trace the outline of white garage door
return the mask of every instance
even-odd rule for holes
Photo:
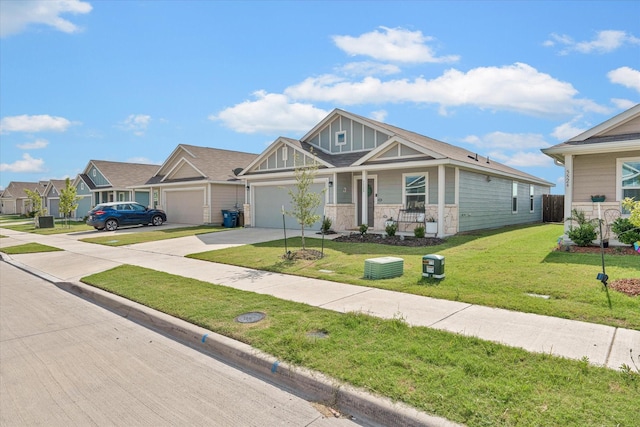
[[[165,196],[166,206],[167,221],[171,223],[190,224],[200,225],[204,223],[203,215],[204,195],[204,190],[188,190],[183,191],[168,191]]]
[[[290,198],[286,188],[295,189],[295,185],[287,186],[254,186],[254,197],[255,227],[272,228],[282,228],[283,224],[282,205],[287,212],[292,209]],[[295,218],[285,214],[285,223],[287,229],[298,229],[300,226]],[[323,193],[321,197],[321,202],[315,212],[322,218],[324,207],[325,197]],[[323,184],[312,184],[311,190],[319,193],[325,188]],[[321,224],[321,219],[312,226],[307,228],[313,230],[320,230]]]

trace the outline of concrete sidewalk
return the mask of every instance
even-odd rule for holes
[[[185,258],[186,254],[282,238],[282,230],[236,229],[222,232],[119,247],[110,247],[79,242],[74,235],[58,235],[44,236],[2,229],[2,234],[9,237],[0,239],[0,247],[31,242],[36,242],[64,249],[60,252],[14,255],[10,259],[55,282],[78,282],[80,278],[124,264],[130,264],[217,284],[268,295],[340,312],[358,311],[385,318],[403,317],[410,325],[428,327],[480,338],[535,352],[540,352],[579,360],[585,357],[593,364],[618,369],[623,364],[631,365],[630,350],[640,355],[640,331],[492,308],[389,291],[373,288],[267,272]]]

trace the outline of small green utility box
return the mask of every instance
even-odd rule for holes
[[[364,277],[370,279],[384,279],[402,276],[403,272],[403,259],[395,257],[378,257],[380,258],[365,259],[365,266]]]
[[[444,266],[445,262],[445,257],[440,255],[434,254],[431,254],[423,256],[423,263],[422,276],[432,278],[441,279],[445,277],[445,270]]]

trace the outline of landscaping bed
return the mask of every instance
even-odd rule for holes
[[[414,247],[429,246],[435,246],[443,244],[444,240],[439,238],[431,237],[418,238],[411,236],[403,236],[397,235],[393,236],[389,236],[378,234],[369,234],[351,233],[351,234],[338,237],[332,240],[336,242],[361,243],[375,243],[388,245]]]

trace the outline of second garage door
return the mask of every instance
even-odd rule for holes
[[[291,189],[295,192],[295,185],[289,185],[287,186],[255,186],[254,203],[255,227],[272,228],[282,228],[283,224],[282,205],[287,212],[292,209],[291,201],[287,189]],[[285,214],[286,229],[298,229],[300,226],[295,218]],[[324,207],[325,198],[323,193],[321,197],[321,202],[315,212],[322,218]],[[325,188],[323,184],[313,184],[310,190],[319,193]],[[321,219],[310,227],[305,227],[313,230],[320,230],[321,224]]]
[[[200,225],[204,223],[203,213],[204,199],[204,190],[188,190],[183,191],[167,191],[165,196],[166,206],[167,221],[171,223],[188,224]]]

